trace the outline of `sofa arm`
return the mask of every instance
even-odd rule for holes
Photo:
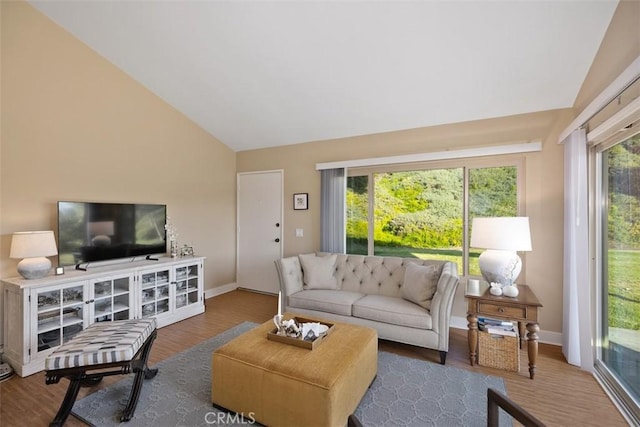
[[[436,292],[432,301],[431,310],[433,325],[433,329],[438,335],[438,350],[443,351],[448,351],[449,339],[449,327],[454,298],[459,281],[459,277],[457,271],[457,264],[452,262],[446,262],[443,266],[440,278],[439,279]]]
[[[286,297],[295,293],[303,290],[303,274],[300,262],[298,256],[293,256],[291,257],[283,258],[275,261],[275,263],[280,283],[280,290],[284,299],[286,303]]]

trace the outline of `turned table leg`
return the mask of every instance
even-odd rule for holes
[[[470,363],[474,367],[477,354],[478,338],[478,328],[477,317],[475,313],[471,313],[467,315],[468,325],[468,337],[469,353]]]
[[[530,375],[530,379],[534,379],[538,350],[538,333],[540,329],[538,323],[527,323],[526,328],[528,332],[527,336],[528,340],[527,344],[528,346],[529,370]]]

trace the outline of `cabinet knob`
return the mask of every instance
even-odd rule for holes
[[[500,313],[504,313],[504,308],[500,307],[499,309],[498,307],[498,312]]]

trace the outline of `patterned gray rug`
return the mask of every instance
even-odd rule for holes
[[[357,409],[356,414],[364,426],[486,426],[486,391],[489,386],[505,393],[504,382],[501,378],[473,373],[468,371],[379,351],[378,376]],[[133,375],[76,402],[73,412],[96,426],[124,426],[128,427],[151,426],[244,426],[252,424],[252,418],[223,413],[212,407],[210,396],[211,390],[211,354],[216,348],[257,325],[253,323],[245,322],[210,339],[155,365],[159,370],[157,376],[150,380],[145,380],[134,418],[126,423],[119,423],[119,416],[127,401]],[[501,414],[501,425],[511,425],[507,416]]]

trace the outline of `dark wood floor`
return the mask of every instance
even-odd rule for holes
[[[565,362],[559,347],[541,344],[538,360],[538,369],[534,381],[528,378],[527,356],[525,350],[521,351],[521,371],[517,373],[469,365],[466,332],[462,330],[452,329],[447,365],[503,377],[510,397],[549,426],[627,426],[626,422],[591,375]],[[244,321],[263,322],[269,320],[277,309],[276,297],[244,291],[235,291],[207,300],[206,313],[160,329],[150,357],[151,365],[196,344]],[[43,372],[24,378],[16,376],[0,384],[0,427],[25,426],[46,426],[54,417],[68,384],[66,379],[55,385],[46,386]],[[380,341],[380,350],[439,363],[438,352],[385,341]],[[97,387],[81,389],[79,399],[122,378],[117,376],[107,378]],[[71,417],[65,425],[70,426],[84,425]]]

